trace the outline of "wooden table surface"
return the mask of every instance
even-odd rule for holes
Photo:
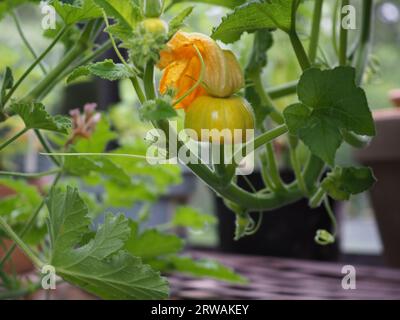
[[[396,299],[400,299],[400,269],[393,269],[358,265],[354,265],[356,272],[356,290],[344,290],[341,285],[343,277],[342,271],[343,263],[332,263],[269,257],[236,255],[211,252],[190,251],[191,255],[197,258],[210,258],[215,259],[228,266],[248,279],[249,283],[245,285],[235,284],[203,278],[197,278],[180,274],[173,274],[168,276],[171,288],[171,299],[216,299],[287,300],[322,299]],[[97,298],[67,283],[58,284],[57,289],[50,293],[50,299],[68,300],[73,299],[84,300]],[[46,295],[43,289],[28,298],[29,299],[45,299]]]
[[[400,299],[400,269],[393,269],[358,265],[354,265],[356,272],[356,290],[343,290],[342,285],[342,280],[345,275],[342,271],[343,263],[333,263],[266,257],[237,255],[201,252],[196,252],[192,254],[198,258],[213,258],[231,267],[237,272],[248,278],[249,283],[245,285],[240,285],[207,279],[201,279],[175,274],[168,278],[171,285],[171,295],[179,299],[291,299],[396,299]]]

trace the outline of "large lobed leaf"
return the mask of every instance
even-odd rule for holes
[[[300,103],[289,106],[284,111],[285,120],[291,134],[298,135],[303,142],[308,146],[312,153],[319,157],[330,165],[334,164],[336,152],[343,140],[341,130],[348,130],[363,135],[374,136],[375,130],[372,115],[369,109],[365,93],[362,89],[356,86],[355,81],[355,72],[354,68],[348,67],[338,67],[332,70],[326,70],[322,71],[315,68],[310,68],[304,72],[299,82],[297,91]]]
[[[98,229],[94,236],[90,237],[90,241],[85,244],[81,245],[82,240],[84,235],[90,233],[89,226],[90,221],[87,217],[87,208],[76,190],[68,187],[66,192],[56,189],[52,190],[46,202],[49,210],[49,230],[51,237],[52,254],[49,263],[55,267],[57,275],[74,284],[100,297],[107,299],[155,299],[166,298],[168,294],[167,282],[156,272],[147,265],[142,264],[140,259],[132,256],[122,249],[130,234],[130,228],[127,219],[123,216],[106,215],[105,221]]]
[[[296,9],[296,6],[293,6],[293,2],[298,0],[254,0],[237,7],[233,12],[228,14],[222,21],[220,25],[213,30],[212,37],[227,43],[231,43],[240,39],[241,35],[245,32],[253,32],[262,29],[274,29],[278,28],[284,31],[289,32],[292,22],[292,9]]]
[[[52,117],[45,109],[44,104],[31,102],[32,103],[15,103],[11,105],[12,111],[19,115],[25,123],[26,128],[31,129],[40,129],[58,132],[62,133],[67,134],[71,126],[71,121],[67,118],[59,115]]]

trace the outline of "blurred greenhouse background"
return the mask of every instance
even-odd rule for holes
[[[374,41],[371,61],[368,69],[365,88],[372,109],[380,109],[392,107],[388,91],[400,88],[400,73],[392,70],[398,70],[400,54],[400,0],[383,1],[377,1],[375,16]],[[122,139],[142,139],[147,128],[138,120],[138,115],[133,112],[133,106],[138,103],[128,83],[122,82],[112,87],[108,86],[105,91],[100,89],[105,87],[104,81],[96,80],[96,88],[83,86],[85,95],[81,97],[74,90],[63,92],[60,88],[49,96],[45,102],[53,111],[81,107],[83,98],[90,102],[97,102],[101,110],[110,109],[110,119],[119,133],[123,135]],[[369,200],[368,193],[352,198],[351,202],[339,205],[341,230],[340,241],[342,252],[346,254],[355,254],[380,255],[382,248]],[[276,44],[270,52],[268,58],[268,67],[263,78],[267,87],[289,82],[297,78],[300,69],[292,52],[289,48],[289,43],[282,32],[276,32],[274,38]],[[8,17],[0,22],[0,67],[12,66],[18,78],[31,61],[31,54],[21,42],[12,19]],[[165,201],[154,208],[153,218],[167,221],[168,205],[172,206],[176,203],[188,203],[204,212],[215,213],[214,197],[203,184],[189,181],[189,188],[174,187]],[[187,22],[187,31],[200,31],[209,35],[212,29],[226,13],[227,9],[209,6],[205,4],[196,4],[194,12]],[[41,30],[39,9],[28,5],[18,9],[18,14],[24,31],[38,53],[48,45],[47,39],[39,36]],[[335,48],[332,42],[333,9],[328,6],[335,6],[336,1],[327,1],[324,10],[321,47],[319,48],[320,64],[330,65]],[[27,148],[35,148],[29,140],[22,142],[10,152],[0,157],[1,165],[8,170],[16,170],[15,166],[21,166],[24,171],[35,171],[34,164],[41,162],[34,158],[13,160]],[[207,246],[214,247],[218,245],[217,227],[211,227],[205,232],[189,232],[189,242],[196,246]],[[252,35],[245,34],[243,39],[232,47],[237,54],[244,67],[250,53]],[[348,164],[353,162],[352,151],[349,147],[342,147],[339,162]],[[41,78],[41,71],[37,67],[29,81],[25,81],[19,90],[26,91],[37,80]],[[57,57],[63,54],[62,46],[61,46],[45,59],[45,64],[50,68]],[[312,15],[312,1],[305,1],[308,5],[303,6],[300,15],[306,17]],[[294,100],[295,96],[278,100],[279,107],[283,108]],[[171,17],[180,11],[184,5],[178,4],[167,13]],[[310,25],[298,23],[304,29],[303,40],[307,41],[304,31],[310,29]],[[283,157],[281,158],[282,166],[286,165]],[[350,37],[355,36],[356,32],[350,32]],[[16,128],[22,124],[14,123]],[[137,211],[133,207],[132,214]],[[107,91],[110,96],[104,96]],[[183,174],[191,179],[189,174]],[[118,98],[122,101],[117,103]]]

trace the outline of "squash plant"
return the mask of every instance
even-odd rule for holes
[[[369,189],[375,180],[369,168],[336,166],[335,161],[336,151],[343,143],[362,148],[376,132],[365,93],[361,87],[371,45],[372,0],[362,0],[361,25],[356,45],[349,46],[348,30],[340,23],[335,62],[331,65],[320,58],[318,53],[323,0],[315,0],[307,51],[299,35],[299,8],[307,3],[300,0],[209,0],[205,1],[163,0],[53,0],[48,3],[53,6],[62,22],[49,35],[53,39],[48,48],[38,56],[21,77],[14,82],[13,71],[7,67],[3,73],[0,100],[0,120],[5,121],[12,117],[21,117],[26,127],[0,145],[1,152],[26,132],[33,130],[55,168],[37,175],[56,175],[53,184],[22,227],[16,229],[7,218],[7,212],[1,212],[0,223],[3,234],[13,240],[39,269],[47,265],[53,266],[59,277],[103,298],[122,299],[156,299],[168,297],[168,284],[157,271],[176,270],[241,282],[245,280],[219,264],[192,260],[178,255],[182,246],[179,238],[156,229],[144,230],[140,227],[141,219],[134,221],[120,215],[106,214],[103,223],[96,228],[90,227],[96,213],[110,204],[119,207],[132,205],[129,196],[145,203],[153,201],[157,191],[143,188],[143,176],[151,176],[158,187],[167,187],[168,169],[162,165],[150,169],[144,165],[146,145],[124,144],[117,150],[105,152],[108,141],[117,138],[105,119],[94,118],[93,109],[87,108],[84,118],[75,111],[71,118],[50,114],[42,101],[59,82],[71,82],[86,75],[111,80],[129,80],[140,103],[140,119],[168,135],[171,131],[170,121],[178,117],[177,108],[183,108],[187,127],[199,130],[203,127],[237,129],[256,128],[256,134],[248,143],[252,143],[260,162],[266,188],[249,192],[237,186],[235,173],[239,163],[216,163],[209,165],[199,160],[185,165],[223,200],[237,217],[236,239],[257,231],[257,224],[249,217],[249,212],[268,211],[304,198],[309,199],[310,208],[324,205],[333,222],[334,230],[316,230],[315,240],[322,245],[328,245],[335,241],[335,220],[327,197],[345,201],[352,195]],[[267,63],[267,55],[276,33],[285,33],[302,70],[298,81],[269,88],[263,86],[262,75]],[[185,20],[193,11],[192,1],[230,8],[229,12],[209,35],[182,33]],[[64,43],[66,52],[54,68],[45,71],[42,80],[20,97],[14,93],[59,41]],[[278,170],[273,141],[286,136],[295,181],[287,184],[282,181]],[[220,43],[229,44],[240,41],[243,33],[253,34],[253,48],[246,66],[241,66],[232,51],[222,49]],[[188,227],[201,226],[213,219],[185,206],[177,211],[170,224]],[[47,230],[40,253],[25,240],[25,235],[37,226],[41,217],[46,221]],[[75,186],[104,184],[106,194],[103,206]],[[297,93],[296,102],[279,111],[275,104],[276,99]],[[12,13],[15,6],[28,0],[14,1],[6,0],[0,7],[0,16]],[[167,23],[165,15],[171,8],[186,3],[181,12]],[[114,48],[118,60],[97,60],[109,48]],[[222,110],[231,116],[216,124],[210,114],[218,114]],[[305,145],[307,152],[306,161],[300,161],[297,150]],[[99,46],[96,41],[103,30],[110,38]],[[20,173],[4,172],[0,174],[21,178],[34,176]],[[349,5],[350,0],[340,0],[336,9]],[[155,67],[163,72],[161,79],[155,79]],[[187,143],[176,134],[178,148]],[[2,272],[3,283],[7,283],[9,276]],[[28,284],[27,291],[39,286]],[[128,52],[128,59],[121,52],[122,48]],[[13,246],[1,263],[10,256]]]

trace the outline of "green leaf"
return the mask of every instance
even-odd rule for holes
[[[253,224],[254,226],[254,222],[252,218],[247,212],[242,212],[244,213],[236,213],[235,226],[235,235],[234,240],[238,240],[246,236],[249,229]]]
[[[65,24],[70,25],[74,24],[78,22],[102,17],[102,13],[101,9],[97,6],[93,0],[74,0],[66,2],[58,0],[54,0],[51,4],[53,5],[57,12],[63,20]]]
[[[154,100],[147,101],[140,110],[140,115],[143,120],[148,121],[156,121],[170,118],[178,116],[176,110],[172,107],[171,100],[169,96],[165,96]]]
[[[4,74],[2,83],[0,91],[0,111],[2,111],[4,107],[3,102],[5,98],[7,90],[11,89],[13,86],[14,81],[11,69],[8,67],[6,67],[6,70]]]
[[[69,156],[65,158],[64,169],[70,174],[82,177],[89,175],[93,172],[109,177],[113,180],[124,185],[128,185],[131,183],[131,179],[127,173],[118,165],[114,163],[114,162],[107,158],[83,156]]]
[[[212,215],[202,213],[191,207],[187,206],[180,206],[176,211],[171,221],[172,225],[179,227],[183,227],[190,228],[197,230],[205,229],[208,225],[214,225],[216,222],[216,218]]]
[[[185,19],[191,14],[194,8],[193,6],[189,7],[188,7],[183,10],[169,22],[169,30],[168,37],[170,38],[180,29],[181,29],[184,24]]]
[[[322,71],[316,68],[312,68],[305,71],[300,80],[298,86],[298,94],[300,101],[309,107],[316,110],[321,114],[328,117],[343,128],[350,130],[358,134],[371,136],[375,135],[375,129],[374,124],[365,93],[361,88],[356,86],[355,81],[355,69],[351,67],[338,67],[332,70],[326,70]]]
[[[11,109],[17,114],[21,117],[25,124],[26,128],[31,129],[39,129],[53,131],[62,133],[67,134],[71,126],[71,122],[69,118],[57,115],[53,117],[45,110],[45,106],[40,103],[35,103],[15,103],[11,105]]]
[[[119,63],[115,64],[112,59],[107,59],[103,61],[79,67],[70,74],[67,79],[67,84],[81,77],[85,76],[94,75],[103,79],[111,81],[127,79],[133,76],[132,72],[124,65]]]
[[[129,239],[125,245],[125,249],[133,255],[141,257],[144,261],[149,260],[165,255],[177,253],[181,251],[183,247],[183,240],[175,235],[162,233],[155,229],[146,230],[142,233],[139,233],[137,224],[132,221],[131,224],[131,235]]]
[[[116,132],[112,131],[109,123],[105,114],[102,114],[101,120],[97,124],[95,129],[90,138],[86,139],[81,139],[76,142],[74,148],[77,153],[98,153],[105,152],[108,143],[113,140],[117,138]]]
[[[225,266],[218,262],[214,260],[209,259],[193,260],[191,257],[175,256],[168,259],[168,262],[172,264],[174,270],[180,272],[189,274],[200,277],[209,277],[220,280],[243,284],[247,283],[247,279],[240,275],[236,273],[230,268]]]
[[[348,200],[352,194],[357,194],[365,191],[371,188],[376,181],[372,171],[370,168],[360,167],[362,168],[348,167],[344,168],[340,167],[335,167],[335,169],[331,172],[328,175],[322,182],[321,187],[333,198],[337,200]]]
[[[308,146],[312,153],[319,157],[330,165],[334,165],[335,157],[336,152],[343,140],[341,129],[345,129],[363,135],[373,136],[375,132],[373,120],[364,91],[355,85],[355,72],[354,68],[348,67],[338,67],[332,70],[326,70],[322,71],[315,68],[310,68],[304,72],[299,82],[297,89],[300,103],[289,106],[284,111],[285,120],[291,134],[296,135]]]
[[[56,273],[64,279],[104,299],[158,299],[165,298],[168,293],[167,283],[158,273],[154,271],[147,265],[143,265],[140,259],[132,256],[122,249],[126,241],[129,237],[130,231],[128,220],[122,216],[106,215],[104,224],[100,226],[94,236],[88,237],[90,242],[81,245],[82,236],[88,233],[90,221],[87,217],[87,208],[76,190],[68,187],[66,192],[59,190],[52,190],[47,201],[49,212],[49,229],[51,237],[51,258],[49,263],[56,268]]]
[[[191,1],[183,0],[175,0],[176,3],[185,2],[203,3],[212,5],[216,5],[225,7],[233,9],[234,8],[245,3],[247,1],[245,0],[189,0]]]
[[[289,33],[291,26],[293,3],[294,0],[255,0],[238,7],[224,18],[219,26],[214,29],[212,36],[215,40],[220,40],[226,43],[231,43],[240,39],[241,35],[245,32],[253,32],[262,29],[274,29],[278,28]]]
[[[113,181],[108,181],[103,184],[106,192],[104,201],[108,206],[117,207],[131,208],[134,204],[141,201],[152,202],[157,201],[157,193],[155,193],[152,187],[141,181],[134,181],[128,185],[122,185],[111,182]]]
[[[108,17],[116,19],[117,23],[111,26],[107,31],[111,33],[117,37],[125,42],[129,40],[133,34],[133,30],[134,30],[138,22],[140,22],[143,18],[140,8],[134,1],[130,0],[94,0],[97,5],[104,9]]]
[[[79,196],[77,189],[73,189],[68,187],[65,193],[57,189],[51,190],[46,202],[49,212],[49,234],[53,252],[54,252],[53,257],[59,254],[71,247],[75,244],[80,241],[82,235],[87,231],[90,221],[87,216],[88,210],[84,202]]]
[[[18,180],[10,178],[2,178],[0,181],[0,187],[6,188],[10,191],[9,195],[3,195],[0,198],[0,215],[6,218],[8,223],[13,226],[20,223],[25,223],[32,213],[39,205],[41,201],[41,197],[39,191],[36,187],[21,179]]]

